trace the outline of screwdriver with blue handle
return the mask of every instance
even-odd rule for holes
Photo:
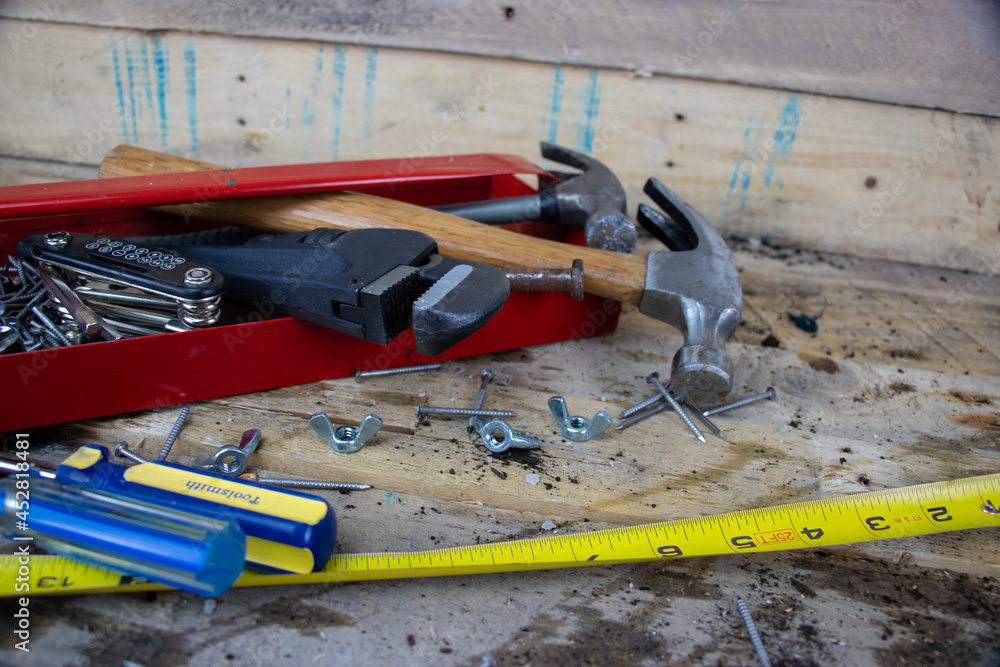
[[[305,573],[321,570],[331,557],[336,536],[336,518],[330,504],[320,497],[161,461],[140,463],[129,467],[110,462],[108,449],[98,445],[84,445],[60,464],[54,473],[57,482],[126,496],[162,506],[214,517],[221,516],[234,519],[246,534],[245,564],[259,571],[277,573]]]
[[[0,533],[16,542],[19,557],[18,581],[26,581],[30,573],[29,543],[46,550],[87,564],[154,581],[206,596],[217,596],[229,588],[242,573],[246,542],[245,534],[236,521],[225,517],[196,514],[105,491],[58,483],[51,472],[29,469],[24,464],[11,466],[4,462],[3,468],[16,473],[0,481]]]

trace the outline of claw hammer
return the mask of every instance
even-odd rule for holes
[[[696,404],[712,404],[723,398],[732,387],[732,361],[724,346],[741,318],[742,294],[734,258],[723,240],[695,210],[674,193],[657,183],[657,201],[678,224],[689,227],[698,240],[695,248],[678,252],[654,251],[645,257],[563,244],[476,223],[437,211],[388,199],[345,192],[227,200],[162,207],[168,212],[244,225],[272,233],[307,231],[319,227],[346,229],[393,227],[420,230],[436,240],[441,255],[491,264],[500,268],[544,268],[555,264],[569,266],[574,259],[583,259],[585,292],[634,305],[643,313],[674,326],[684,335],[684,343],[674,356],[671,377],[674,391]],[[99,177],[108,177],[219,170],[219,166],[124,145],[116,147],[101,163]]]

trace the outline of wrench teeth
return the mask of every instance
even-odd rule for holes
[[[470,265],[458,265],[450,270],[436,282],[413,303],[414,313],[421,311],[427,311],[438,307],[445,298],[464,280],[472,273],[473,269]]]
[[[386,344],[409,327],[412,319],[411,307],[419,295],[422,285],[417,269],[410,266],[399,266],[371,283],[361,290],[360,296],[363,308],[368,312],[380,314],[382,332],[366,331],[365,338]]]

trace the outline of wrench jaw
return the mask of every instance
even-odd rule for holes
[[[496,267],[476,262],[455,260],[434,255],[430,263],[421,268],[420,275],[430,283],[429,289],[412,304],[412,319],[415,343],[418,353],[427,356],[436,356],[476,332],[496,315],[506,302],[510,292],[509,282],[505,273]]]
[[[741,319],[742,295],[737,267],[729,248],[702,216],[676,194],[654,179],[649,179],[644,190],[670,217],[665,236],[678,251],[655,251],[650,253],[647,262],[647,281],[639,306],[640,312],[675,326],[684,336],[684,344],[673,357],[671,383],[678,394],[695,404],[713,404],[726,396],[732,388],[732,359],[724,347]],[[639,220],[663,216],[649,207],[640,205]]]

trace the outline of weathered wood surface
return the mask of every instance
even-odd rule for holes
[[[726,31],[683,77],[720,78],[710,70],[723,62],[725,83],[636,74],[657,70],[653,61],[602,61],[594,24],[614,37],[627,28],[605,3],[572,3],[576,18],[554,56],[521,48],[540,28],[526,21],[553,5],[514,6],[515,18],[476,23],[493,5],[439,10],[409,3],[380,22],[386,41],[356,43],[357,26],[372,26],[371,9],[285,3],[283,20],[272,21],[271,8],[213,3],[194,14],[181,3],[30,6],[39,15],[0,21],[4,125],[0,132],[0,185],[93,176],[105,152],[122,141],[235,166],[490,151],[535,155],[540,139],[595,153],[621,176],[634,203],[647,175],[664,179],[723,230],[751,238],[734,242],[747,304],[733,346],[737,396],[775,386],[779,398],[718,417],[730,440],[698,443],[668,414],[579,445],[562,440],[544,406],[549,395],[564,394],[573,413],[613,412],[650,394],[646,374],[666,371],[681,336],[627,307],[613,335],[451,362],[439,373],[358,383],[342,380],[198,403],[173,455],[183,462],[258,426],[265,434],[253,465],[276,473],[373,483],[372,492],[328,496],[339,514],[341,552],[412,550],[543,535],[546,519],[564,533],[991,473],[1000,469],[1000,363],[996,161],[998,126],[994,119],[797,93],[810,90],[929,106],[996,105],[995,7],[924,2],[884,41],[866,21],[904,10],[900,4],[862,5],[846,1],[823,5],[824,21],[804,20],[812,5],[748,3],[746,31]],[[775,664],[995,664],[999,659],[991,621],[1000,611],[995,528],[813,551],[491,576],[229,591],[214,608],[182,593],[32,600],[32,654],[15,653],[12,638],[0,645],[0,660],[20,664],[311,664],[478,664],[488,650],[501,665],[753,663],[753,654],[733,602],[746,598]],[[520,409],[515,425],[543,437],[538,453],[493,456],[466,439],[462,420],[416,425],[414,404],[471,404],[485,365],[508,383],[490,387],[486,405]],[[130,442],[146,455],[156,453],[177,411],[174,407],[34,430],[32,457],[53,463],[81,442]],[[375,410],[387,420],[383,433],[357,455],[335,456],[309,432],[305,417],[319,409],[348,424]],[[589,67],[503,61],[390,47],[496,51],[501,41],[520,57]],[[722,4],[656,6],[688,32]],[[628,43],[640,47],[655,25],[638,3]],[[79,23],[165,28],[176,18],[184,32],[105,29]],[[797,329],[787,313],[817,317],[817,333]],[[756,72],[774,76],[776,90],[743,86]],[[0,15],[25,17],[26,3],[7,2]],[[838,81],[870,92],[830,89],[832,67]],[[801,49],[829,36],[828,52]],[[673,48],[670,40],[652,54],[664,61]],[[542,476],[537,487],[523,481],[529,471]],[[218,35],[244,29],[258,37]]]
[[[44,23],[32,39],[16,47],[0,38],[0,59],[6,64],[0,110],[6,120],[0,132],[0,155],[95,166],[114,145],[126,142],[165,152],[238,166],[409,155],[417,163],[423,156],[492,151],[537,156],[539,140],[553,141],[593,154],[611,167],[626,186],[633,207],[648,176],[656,176],[676,190],[722,230],[812,248],[990,273],[998,267],[1000,196],[994,157],[1000,147],[1000,126],[995,119],[733,85],[662,77],[635,77],[617,69],[554,68],[537,63],[490,60],[472,56],[175,32],[155,33]],[[6,33],[21,31],[28,22],[7,20],[0,27]]]
[[[340,516],[339,552],[427,549],[548,534],[541,523],[553,520],[560,534],[990,473],[1000,469],[995,316],[1000,290],[992,277],[820,253],[736,244],[746,292],[747,314],[733,345],[738,395],[776,387],[779,397],[717,418],[730,440],[699,443],[667,414],[581,444],[562,440],[544,406],[549,395],[564,394],[574,414],[618,409],[649,394],[644,378],[651,369],[665,370],[681,338],[670,328],[626,308],[618,331],[607,336],[450,362],[439,372],[364,381],[346,379],[198,403],[171,456],[180,462],[234,441],[246,427],[265,431],[253,465],[276,473],[372,483],[372,492],[327,495]],[[343,664],[476,664],[487,650],[501,665],[582,663],[645,664],[679,659],[713,664],[723,659],[751,664],[753,656],[733,601],[746,598],[773,660],[793,664],[827,661],[854,664],[990,664],[997,657],[989,620],[1000,607],[995,584],[1000,552],[993,528],[833,549],[509,575],[230,591],[212,613],[191,595],[99,596],[36,601],[39,648],[25,664],[106,663],[127,658],[149,664],[211,665],[222,661],[287,665],[336,653]],[[461,419],[417,425],[414,404],[464,405],[473,401],[484,365],[508,383],[489,387],[486,406],[518,409],[523,415],[512,422],[542,437],[543,449],[523,456],[493,455],[466,439]],[[164,409],[34,430],[36,460],[55,460],[77,443],[127,441],[146,456],[155,454],[178,411]],[[309,431],[305,418],[318,409],[347,424],[374,410],[386,420],[384,431],[356,455],[336,456]],[[817,333],[805,333],[788,322],[786,311],[819,314]],[[539,486],[526,484],[525,473],[540,474]],[[761,345],[772,334],[780,347]]]
[[[626,70],[641,76],[664,74],[990,115],[1000,113],[1000,11],[989,1],[925,0],[873,3],[860,0],[759,2],[754,0],[684,0],[679,2],[551,0],[502,4],[458,2],[319,2],[311,0],[277,3],[199,3],[182,0],[134,2],[115,0],[84,4],[20,0],[0,5],[0,16],[24,19],[40,24],[55,22],[150,30],[174,30],[440,51]],[[33,35],[34,27],[21,27],[15,35]]]
[[[701,446],[677,419],[664,414],[621,432],[610,432],[581,444],[563,440],[545,406],[549,395],[564,394],[573,413],[588,416],[603,408],[614,414],[651,392],[643,377],[653,370],[665,371],[681,338],[671,329],[628,308],[618,331],[610,336],[450,363],[443,372],[357,382],[345,379],[199,403],[173,451],[192,457],[238,441],[243,429],[262,428],[265,438],[254,457],[263,469],[300,476],[368,483],[385,492],[472,503],[572,522],[586,520],[625,525],[992,473],[1000,467],[995,408],[998,337],[987,323],[1000,302],[1000,288],[992,281],[959,309],[948,303],[951,293],[926,289],[942,283],[940,270],[910,266],[908,284],[900,283],[890,263],[743,247],[738,255],[747,287],[747,317],[734,348],[738,396],[775,386],[779,399],[718,418],[730,441],[711,438]],[[511,425],[542,438],[541,451],[494,456],[465,438],[463,420],[443,420],[417,425],[415,405],[468,405],[475,397],[480,360],[510,384],[490,388],[487,405],[521,412]],[[919,540],[855,548],[859,553],[910,555],[920,564],[995,575],[1000,548],[989,535],[947,537],[975,547],[939,550],[934,543]],[[172,409],[76,423],[57,429],[72,438],[104,443],[145,441],[138,451],[154,456],[175,414]],[[375,441],[353,456],[336,456],[306,425],[307,416],[323,409],[335,423],[355,424],[369,411],[381,415],[386,426]],[[816,336],[798,330],[789,322],[785,311],[824,309]],[[933,330],[946,318],[957,339],[974,340],[945,356]],[[540,473],[542,483],[533,487],[525,482],[525,473]],[[780,348],[760,345],[768,334],[780,339]],[[868,300],[878,309],[866,314],[857,303]],[[922,322],[924,310],[937,314],[938,322]],[[911,289],[921,295],[916,304],[907,297]]]

